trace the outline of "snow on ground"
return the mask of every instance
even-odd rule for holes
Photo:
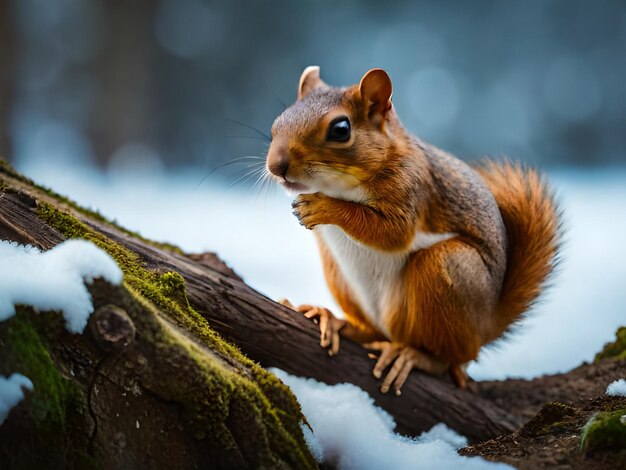
[[[479,458],[461,457],[456,450],[467,445],[466,439],[440,423],[416,439],[411,439],[392,433],[395,426],[393,418],[383,410],[375,406],[371,397],[361,389],[351,384],[326,385],[316,381],[292,376],[279,369],[271,369],[295,393],[314,432],[303,426],[308,444],[317,460],[341,469],[380,469],[385,468],[410,469],[510,469],[508,465],[491,463]]]
[[[0,241],[0,321],[5,320],[15,314],[15,305],[22,304],[31,306],[38,310],[62,310],[68,330],[75,333],[82,332],[93,309],[91,297],[83,282],[91,282],[94,278],[101,277],[113,284],[119,284],[122,280],[122,272],[110,256],[90,242],[82,240],[69,240],[42,254],[36,247],[19,245],[12,242]]]
[[[33,391],[33,384],[28,378],[18,373],[14,373],[8,378],[0,375],[0,425],[3,424],[11,409],[24,399],[24,395],[23,388]]]
[[[626,396],[626,379],[620,379],[613,382],[607,387],[606,394],[610,396]]]

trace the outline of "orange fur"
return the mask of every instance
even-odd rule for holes
[[[491,161],[487,161],[475,168],[485,181],[497,201],[508,234],[508,248],[507,267],[497,308],[497,324],[488,340],[496,339],[534,303],[556,264],[560,240],[559,212],[546,182],[534,169],[526,169],[519,164],[507,162],[500,164]]]
[[[346,233],[356,240],[374,248],[386,251],[394,251],[408,248],[413,238],[416,217],[412,217],[404,212],[401,205],[389,204],[388,201],[378,207],[329,197],[321,193],[301,195],[295,206],[299,212],[301,223],[311,230],[318,225],[331,224],[340,226]],[[392,206],[383,212],[391,215],[388,217],[381,217],[381,206]]]
[[[387,323],[391,335],[395,340],[418,349],[423,349],[451,364],[460,364],[475,359],[482,344],[482,340],[476,318],[482,318],[480,308],[484,302],[479,302],[478,311],[471,312],[477,308],[466,295],[466,289],[457,289],[457,283],[463,281],[463,277],[469,275],[469,269],[459,273],[451,272],[447,266],[450,259],[457,257],[467,260],[468,264],[480,262],[478,253],[471,247],[459,240],[453,239],[438,244],[427,250],[420,250],[412,254],[407,264],[403,280],[405,287],[402,301],[399,307],[389,315]],[[473,289],[480,289],[480,285],[473,285]],[[464,281],[472,283],[471,279]]]

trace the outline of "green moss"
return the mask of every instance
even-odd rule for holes
[[[40,336],[27,317],[33,312],[25,312],[20,307],[17,314],[10,322],[7,332],[7,343],[10,351],[4,352],[13,358],[12,363],[16,370],[26,376],[32,381],[34,388],[31,398],[30,414],[39,429],[45,428],[56,433],[65,430],[65,420],[68,408],[73,408],[82,402],[82,398],[78,389],[74,384],[61,376]]]
[[[178,338],[175,342],[177,346],[182,346],[202,373],[196,375],[203,378],[204,383],[197,388],[197,392],[190,404],[190,419],[198,439],[207,439],[225,448],[233,447],[235,439],[238,447],[246,453],[247,460],[255,467],[276,468],[275,455],[281,455],[293,467],[309,467],[314,465],[306,448],[299,429],[295,432],[290,426],[286,426],[277,407],[269,399],[257,383],[239,374],[237,370],[229,370],[200,351],[194,343]],[[293,401],[282,409],[295,411]],[[290,416],[290,421],[297,423],[294,416]],[[237,422],[236,426],[227,426],[232,422]],[[240,434],[234,436],[230,433],[240,431]]]
[[[197,335],[206,342],[209,347],[224,356],[232,357],[248,366],[254,366],[253,362],[246,357],[235,347],[221,339],[218,334],[209,327],[208,322],[188,304],[183,277],[178,273],[169,272],[161,274],[148,270],[138,255],[89,227],[68,213],[59,210],[47,203],[39,203],[38,208],[39,217],[52,227],[59,231],[65,238],[80,238],[89,240],[111,255],[124,273],[124,283],[134,292],[153,302],[174,320]]]
[[[626,423],[622,423],[622,417],[626,416],[626,408],[610,412],[597,413],[586,424],[581,435],[581,449],[587,452],[597,450],[622,450],[626,449]]]
[[[176,300],[180,304],[189,307],[189,303],[186,294],[185,282],[183,277],[180,273],[174,272],[166,272],[156,280],[156,285],[164,295]]]
[[[226,448],[234,445],[234,441],[224,424],[232,410],[233,404],[243,403],[254,408],[248,411],[250,420],[263,418],[270,421],[263,426],[250,424],[258,429],[268,445],[260,449],[274,448],[280,456],[293,456],[292,464],[297,467],[315,465],[308,452],[298,423],[305,420],[291,391],[275,377],[245,356],[233,345],[223,340],[210,326],[205,318],[192,308],[188,301],[184,279],[180,273],[168,272],[161,274],[147,269],[138,255],[87,226],[71,215],[45,203],[39,203],[38,216],[66,238],[83,238],[91,241],[111,255],[123,271],[125,287],[138,301],[146,306],[144,299],[152,303],[187,331],[191,332],[235,370],[227,371],[205,353],[200,353],[193,342],[172,333],[159,339],[167,347],[176,349],[182,346],[192,358],[202,373],[198,375],[203,381],[193,388],[198,392],[192,397],[178,397],[188,404],[188,417],[198,437],[204,436]],[[260,466],[270,466],[271,455],[266,455],[267,460]],[[170,357],[174,353],[170,349],[159,356]]]
[[[39,315],[29,308],[18,305],[16,315],[0,324],[0,374],[5,375],[17,372],[29,378],[33,384],[33,390],[26,393],[24,401],[19,404],[9,422],[0,427],[0,460],[5,468],[96,468],[96,463],[85,453],[91,422],[88,416],[85,392],[80,383],[64,376],[57,365],[60,358],[51,353],[56,348],[49,342],[49,338],[58,338],[59,332],[65,333],[64,321],[60,314]]]
[[[595,362],[608,358],[620,360],[626,360],[626,327],[620,327],[616,333],[616,337],[615,341],[606,344],[601,352],[598,353],[595,358]]]

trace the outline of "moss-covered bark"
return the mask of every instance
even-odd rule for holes
[[[303,419],[298,403],[287,387],[215,333],[205,319],[188,304],[183,276],[175,272],[157,272],[147,269],[137,254],[113,241],[77,217],[81,214],[103,220],[99,215],[79,208],[70,201],[35,185],[3,165],[0,170],[10,177],[1,180],[0,193],[23,190],[17,182],[28,185],[29,196],[36,201],[33,208],[43,224],[52,229],[59,239],[80,238],[92,241],[115,259],[124,273],[124,284],[117,288],[98,281],[90,288],[96,309],[112,304],[126,312],[136,330],[134,341],[121,351],[108,351],[99,346],[92,333],[74,335],[66,332],[59,313],[37,313],[20,306],[18,316],[0,324],[0,374],[19,372],[32,379],[34,390],[12,412],[0,430],[0,460],[3,468],[44,466],[133,467],[187,468],[192,467],[310,468],[316,465],[306,446],[300,427]]]
[[[0,427],[0,460],[9,468],[32,468],[50,463],[65,464],[86,463],[90,461],[86,451],[91,424],[87,415],[85,390],[76,382],[65,377],[51,354],[49,339],[54,337],[55,323],[59,323],[59,319],[40,318],[30,309],[19,307],[15,317],[0,325],[0,374],[6,376],[17,371],[30,378],[34,385],[34,391],[28,394],[26,399],[13,413],[8,421]]]

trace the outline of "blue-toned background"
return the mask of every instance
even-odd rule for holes
[[[2,152],[17,161],[39,155],[44,148],[49,155],[107,166],[144,163],[153,165],[208,164],[229,159],[238,154],[262,152],[257,142],[233,137],[239,135],[256,136],[222,118],[232,118],[266,131],[283,103],[292,101],[300,71],[309,64],[320,64],[325,80],[342,86],[356,82],[369,67],[384,67],[391,73],[395,86],[395,105],[408,127],[427,140],[470,158],[486,154],[511,155],[542,166],[623,163],[626,144],[626,3],[618,1],[551,0],[515,2],[490,0],[405,2],[305,0],[300,1],[108,0],[0,0],[3,142]]]
[[[371,67],[387,68],[394,82],[394,104],[407,127],[424,139],[469,160],[487,155],[506,155],[546,170],[561,198],[568,230],[561,271],[552,289],[511,341],[484,355],[472,372],[478,377],[529,376],[566,369],[590,358],[626,319],[626,103],[626,2],[565,0],[525,1],[352,1],[52,0],[0,0],[0,153],[26,174],[148,236],[175,243],[189,251],[218,251],[249,283],[274,298],[285,296],[296,302],[333,304],[325,288],[312,237],[292,218],[288,199],[278,191],[261,191],[247,164],[226,166],[206,177],[219,164],[247,154],[263,157],[267,145],[250,126],[267,133],[275,116],[294,99],[298,78],[305,65],[320,64],[324,80],[333,85],[353,84]]]

